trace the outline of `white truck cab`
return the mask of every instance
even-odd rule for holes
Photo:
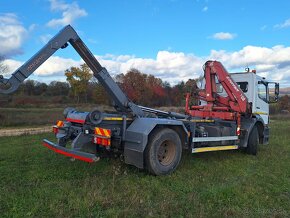
[[[263,77],[257,75],[255,70],[250,71],[247,67],[246,72],[230,73],[231,77],[238,85],[242,91],[243,91],[252,107],[252,112],[253,116],[258,115],[262,118],[264,125],[269,125],[269,104],[277,102],[279,93],[279,83],[268,81]],[[219,95],[223,96],[227,96],[226,92],[217,80],[217,91]],[[200,85],[200,88],[203,89],[205,88],[205,82],[203,78]],[[201,100],[200,100],[199,105],[203,105],[207,103]]]
[[[278,98],[279,88],[279,84],[274,82],[269,82],[263,77],[256,75],[255,71],[250,72],[236,73],[231,73],[231,76],[235,82],[239,85],[240,88],[245,94],[248,99],[248,101],[252,106],[252,115],[258,115],[262,118],[265,125],[268,125],[269,121],[269,103],[276,102]],[[275,92],[269,92],[275,89]]]
[[[279,83],[267,81],[265,78],[257,75],[255,70],[250,71],[248,68],[245,72],[230,73],[231,78],[236,82],[239,87],[244,93],[251,107],[251,116],[247,115],[242,117],[241,127],[243,134],[239,137],[240,141],[239,147],[245,148],[248,153],[253,154],[257,154],[257,143],[252,143],[257,134],[259,142],[258,144],[268,144],[269,140],[269,133],[270,129],[268,125],[269,123],[269,104],[277,102],[279,93]],[[216,77],[216,90],[218,95],[225,97],[227,97],[227,94],[222,85]],[[205,89],[205,79],[203,78],[199,87],[201,89]],[[204,105],[207,103],[203,100],[199,100],[199,105]]]

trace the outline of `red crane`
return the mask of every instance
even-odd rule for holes
[[[186,113],[190,115],[195,117],[210,118],[218,118],[226,120],[236,120],[238,125],[237,134],[240,135],[240,123],[241,115],[249,114],[251,111],[251,106],[248,101],[246,96],[233,79],[221,63],[217,61],[207,61],[204,66],[205,90],[198,91],[198,98],[201,100],[206,102],[206,104],[197,106],[189,106],[190,98],[190,93],[187,93],[186,98]],[[217,93],[217,81],[221,84],[227,95],[228,96],[223,96]]]

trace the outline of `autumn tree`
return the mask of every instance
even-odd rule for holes
[[[148,101],[146,99],[146,98],[148,95],[148,91],[146,85],[146,75],[141,73],[139,70],[132,68],[124,75],[123,76],[122,81],[122,85],[121,85],[123,89],[130,99],[135,102],[140,104],[140,103]],[[142,102],[141,100],[142,98]]]
[[[35,87],[37,82],[33,80],[26,80],[23,84],[22,89],[21,87],[21,91],[23,92],[23,94],[30,96],[34,95],[34,93]]]
[[[149,106],[160,106],[165,98],[166,94],[163,84],[162,80],[151,75],[145,74],[136,69],[132,68],[125,74],[120,74],[116,76],[116,81],[122,88],[129,98],[136,103]]]
[[[185,84],[183,81],[171,87],[169,83],[162,81],[163,80],[154,76],[142,73],[139,70],[132,68],[125,74],[120,74],[115,77],[116,82],[118,83],[131,100],[138,104],[149,106],[184,106],[185,102],[185,94],[188,92],[195,92],[197,88],[196,81],[193,79],[189,79]],[[192,99],[192,104],[196,104],[196,99]]]
[[[284,111],[289,111],[290,109],[290,97],[288,95],[284,95],[281,97],[280,98],[278,102],[278,106],[279,112]]]
[[[50,83],[47,88],[47,95],[52,96],[58,96],[62,95],[63,96],[67,96],[69,95],[70,87],[68,83],[67,82],[53,81],[51,82]]]
[[[87,90],[89,82],[92,77],[91,71],[89,67],[85,64],[83,64],[79,67],[72,67],[69,69],[68,69],[65,71],[66,79],[69,83],[70,85],[72,94],[75,99],[76,99],[77,103],[79,103],[82,96],[84,98],[84,102],[87,102],[87,94],[88,94]]]
[[[198,91],[197,80],[193,79],[189,79],[185,84],[183,92],[184,97],[187,94],[185,93],[190,93],[191,95],[190,101],[189,104],[192,105],[197,105],[198,101],[197,94],[199,93],[197,93]]]
[[[94,91],[92,97],[93,103],[106,105],[110,105],[112,104],[112,100],[111,98],[104,88],[101,84],[97,82],[98,83],[95,83],[93,87],[94,89]]]
[[[180,82],[174,86],[172,88],[170,92],[171,102],[172,106],[180,106],[184,105],[184,95],[185,83],[182,81]]]
[[[148,75],[147,78],[146,82],[148,87],[151,91],[150,95],[151,101],[150,101],[152,105],[157,106],[164,106],[166,101],[166,94],[165,89],[164,89],[162,80],[159,78],[157,78],[152,75]]]
[[[88,88],[88,100],[92,103],[102,105],[110,105],[112,102],[110,97],[107,92],[98,80],[94,77],[93,76],[89,83]]]

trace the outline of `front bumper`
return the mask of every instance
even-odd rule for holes
[[[43,146],[44,146],[57,153],[73,158],[90,163],[97,162],[100,158],[93,154],[79,151],[74,150],[63,147],[56,144],[46,139],[44,139],[43,142]]]

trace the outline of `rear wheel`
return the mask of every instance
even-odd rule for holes
[[[247,143],[246,153],[254,155],[258,154],[257,153],[257,152],[259,141],[259,136],[257,126],[254,126],[253,129],[252,129],[248,139],[248,145]]]
[[[147,170],[152,174],[157,175],[165,175],[170,173],[174,171],[177,167],[180,161],[182,152],[182,148],[181,141],[178,134],[172,129],[167,128],[165,129],[157,130],[150,136],[148,144],[146,150],[145,162]]]

